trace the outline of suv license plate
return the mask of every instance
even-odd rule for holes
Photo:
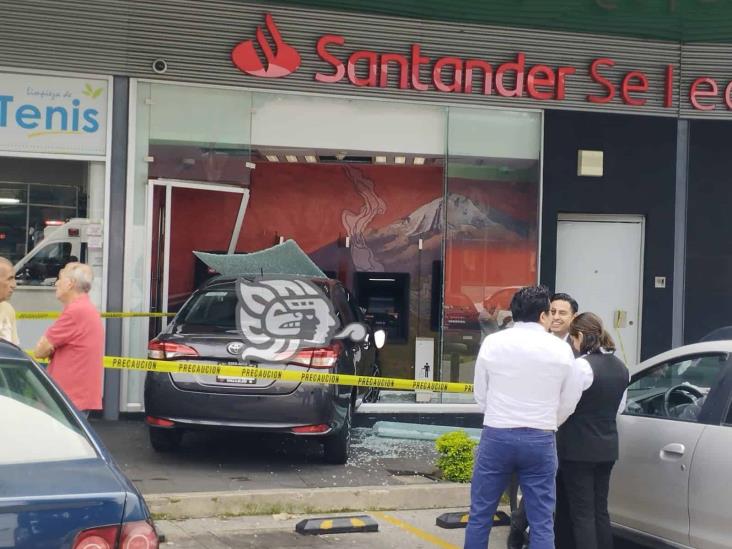
[[[256,378],[246,377],[229,377],[217,376],[216,380],[220,383],[224,383],[244,385],[251,385],[256,384],[257,380]]]

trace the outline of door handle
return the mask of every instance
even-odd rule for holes
[[[684,456],[685,452],[685,446],[680,443],[670,443],[665,446],[661,449],[660,456],[661,459],[670,458],[680,458]]]

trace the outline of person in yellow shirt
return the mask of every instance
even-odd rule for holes
[[[7,259],[0,256],[0,338],[19,345],[16,323],[16,314],[12,305],[8,302],[16,286],[15,277],[12,263]]]

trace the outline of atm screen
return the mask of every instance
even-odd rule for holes
[[[394,299],[389,297],[371,297],[368,302],[368,311],[372,313],[383,314],[396,314],[396,305]]]

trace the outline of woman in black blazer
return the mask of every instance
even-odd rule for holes
[[[567,509],[577,549],[612,549],[613,544],[611,528],[607,505],[611,471],[618,458],[618,439],[616,416],[624,406],[626,390],[629,382],[629,373],[624,363],[614,355],[615,345],[611,337],[604,329],[601,319],[593,313],[582,313],[572,321],[569,334],[572,345],[581,354],[576,363],[576,382],[584,391],[573,415],[557,430],[557,448],[562,486],[562,497],[566,498],[566,505],[557,505],[558,510]],[[566,549],[558,545],[556,549]]]

